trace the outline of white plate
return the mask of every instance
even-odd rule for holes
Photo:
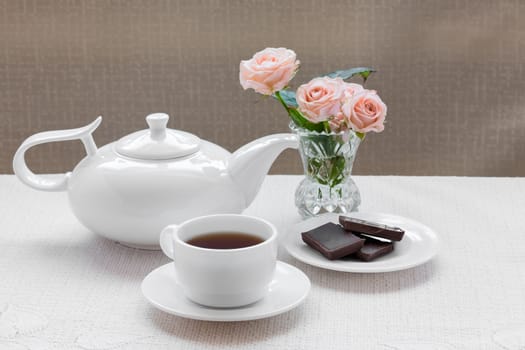
[[[292,226],[288,231],[284,241],[284,246],[293,257],[307,264],[326,269],[345,272],[366,273],[375,273],[395,271],[406,269],[422,264],[430,260],[437,254],[439,243],[438,239],[434,231],[428,227],[414,220],[391,214],[354,212],[344,215],[357,218],[399,227],[405,230],[405,234],[401,242],[395,242],[394,251],[371,262],[363,262],[352,258],[336,260],[328,260],[318,252],[304,243],[301,237],[301,232],[308,231],[325,223],[330,222],[338,223],[339,214],[326,214],[308,219]]]
[[[141,287],[144,296],[153,306],[165,312],[186,318],[211,321],[245,321],[271,317],[288,311],[299,305],[306,297],[310,289],[310,282],[307,276],[300,270],[288,264],[278,261],[276,267],[276,271],[273,279],[269,286],[269,292],[265,298],[253,304],[237,308],[210,308],[194,303],[185,297],[181,288],[176,281],[176,273],[173,263],[166,264],[149,273],[143,281]]]

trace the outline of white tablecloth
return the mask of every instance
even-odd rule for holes
[[[442,250],[436,259],[422,266],[400,272],[364,275],[327,271],[299,263],[282,251],[279,258],[302,269],[312,281],[311,293],[300,307],[282,315],[258,321],[227,323],[194,321],[168,315],[151,307],[141,295],[140,282],[151,270],[169,261],[161,252],[131,249],[95,236],[78,223],[69,209],[65,193],[47,193],[34,191],[19,183],[14,176],[0,175],[0,349],[215,349],[219,348],[348,350],[353,349],[523,349],[525,345],[525,178],[389,177],[354,177],[364,199],[360,210],[391,213],[413,218],[433,228],[443,242]],[[245,212],[271,220],[281,231],[300,219],[293,204],[294,191],[300,176],[268,176],[255,202]]]

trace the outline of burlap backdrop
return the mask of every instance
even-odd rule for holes
[[[101,114],[105,118],[95,135],[96,142],[101,145],[144,126],[144,115],[163,110],[171,115],[170,127],[184,129],[232,150],[257,137],[287,130],[288,117],[276,102],[241,89],[238,80],[238,62],[266,46],[284,46],[295,50],[304,65],[294,81],[294,87],[318,74],[341,68],[368,65],[379,69],[368,85],[378,90],[388,106],[388,123],[384,133],[370,135],[361,147],[354,170],[360,174],[461,175],[506,176],[525,175],[525,1],[304,1],[33,1],[1,0],[0,6],[0,173],[10,173],[12,155],[24,138],[39,131],[82,126]],[[35,172],[70,170],[84,154],[79,143],[58,143],[39,147],[27,155]],[[287,151],[274,166],[273,173],[296,173],[302,170],[297,152]]]

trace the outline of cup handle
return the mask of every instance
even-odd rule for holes
[[[168,226],[163,229],[160,235],[160,245],[161,249],[166,256],[172,259],[174,259],[173,245],[173,233],[177,231],[178,229],[178,225],[173,224]]]

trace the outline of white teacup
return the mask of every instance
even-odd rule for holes
[[[278,247],[277,240],[277,230],[273,225],[265,220],[251,216],[231,214],[221,214],[194,218],[177,225],[170,225],[163,230],[160,237],[160,245],[164,253],[174,260],[177,278],[187,298],[199,304],[214,307],[237,307],[256,302],[265,296],[274,274],[276,264]],[[243,248],[229,249],[212,249],[198,247],[187,243],[190,239],[206,234],[212,234],[222,232],[239,232],[259,237],[263,242]]]

